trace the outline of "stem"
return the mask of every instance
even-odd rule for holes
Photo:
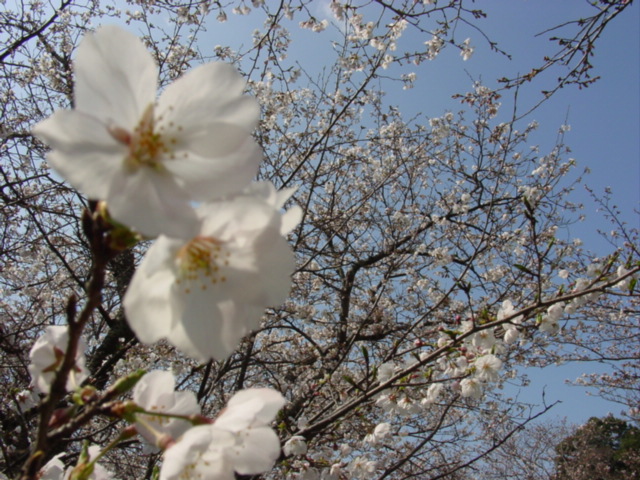
[[[76,319],[77,299],[74,294],[70,295],[66,309],[69,332],[69,343],[62,364],[57,372],[49,393],[42,403],[38,428],[35,442],[30,456],[23,467],[20,480],[36,480],[43,462],[47,457],[52,445],[48,435],[50,423],[57,406],[67,394],[66,385],[69,374],[75,366],[77,350],[83,329],[91,318],[94,311],[101,303],[101,294],[105,281],[106,265],[114,254],[113,250],[109,247],[107,230],[100,220],[94,220],[90,211],[83,211],[82,225],[91,245],[92,259],[91,277],[87,287],[87,301]]]

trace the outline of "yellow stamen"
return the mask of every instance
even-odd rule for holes
[[[216,238],[203,236],[197,236],[181,248],[176,255],[180,273],[177,282],[180,283],[185,280],[187,283],[198,281],[201,290],[206,290],[209,284],[215,284],[226,281],[226,276],[224,276],[221,268],[229,264],[227,258],[231,255],[224,247],[223,243]],[[185,293],[191,293],[189,286],[185,286]]]

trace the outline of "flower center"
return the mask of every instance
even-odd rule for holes
[[[126,165],[134,171],[143,166],[150,167],[160,171],[163,169],[162,162],[163,157],[175,158],[173,151],[173,147],[177,141],[175,138],[162,135],[162,126],[159,130],[155,130],[154,105],[150,104],[145,110],[139,123],[132,132],[126,130],[117,126],[109,126],[108,131],[115,139],[128,146],[129,152],[125,160]]]
[[[208,284],[216,284],[220,282],[225,282],[226,278],[222,270],[229,265],[230,252],[224,246],[222,242],[215,238],[204,236],[197,236],[182,247],[177,254],[177,258],[179,273],[177,280],[178,285],[185,281],[185,293],[190,293],[191,289],[191,285],[195,282],[202,290],[206,290]]]

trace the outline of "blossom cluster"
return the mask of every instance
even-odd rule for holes
[[[288,294],[294,258],[284,236],[299,222],[300,210],[294,207],[283,216],[279,213],[293,190],[278,192],[270,182],[252,184],[263,154],[251,135],[260,115],[256,100],[244,94],[245,81],[230,64],[212,63],[199,66],[167,87],[156,101],[158,68],[139,38],[111,25],[86,36],[78,49],[75,64],[75,109],[58,111],[32,129],[36,135],[51,147],[47,160],[60,174],[89,198],[106,202],[111,218],[147,237],[158,237],[139,267],[124,300],[128,321],[141,341],[148,343],[164,338],[187,354],[200,360],[223,359],[233,351],[242,336],[257,325],[265,307],[282,303]]]
[[[464,398],[479,400],[483,398],[488,387],[497,384],[510,374],[502,371],[504,363],[500,357],[505,356],[510,346],[519,342],[523,345],[529,341],[523,332],[534,327],[546,335],[556,335],[561,329],[560,320],[567,314],[571,315],[580,307],[597,298],[600,293],[596,290],[607,283],[627,292],[635,280],[630,270],[624,266],[619,266],[614,275],[606,276],[602,264],[597,262],[587,267],[587,277],[577,278],[570,290],[569,295],[580,294],[589,288],[594,290],[572,298],[569,302],[559,300],[551,301],[537,313],[527,327],[525,316],[515,308],[511,299],[504,300],[492,320],[492,324],[485,327],[472,318],[464,320],[457,316],[455,330],[442,328],[437,344],[438,349],[454,349],[455,353],[438,357],[435,361],[435,368],[431,365],[425,375],[431,380],[427,389],[417,394],[406,389],[397,390],[392,387],[384,390],[377,396],[376,403],[388,416],[408,417],[424,413],[441,399],[447,388]],[[381,364],[377,369],[377,381],[383,385],[408,370],[416,371],[415,365],[432,357],[430,353],[421,353],[416,358],[412,357],[400,365],[390,362]],[[390,430],[389,424],[381,423],[364,437],[364,442],[373,445],[385,439]],[[560,278],[568,278],[568,272],[561,270]],[[423,345],[421,341],[416,341],[417,348]],[[419,372],[409,378],[420,377]]]
[[[202,478],[207,479],[231,480],[235,478],[234,472],[241,474],[258,474],[270,469],[280,454],[280,446],[278,436],[269,426],[285,402],[284,396],[271,389],[259,388],[240,390],[228,401],[227,406],[214,421],[197,418],[208,423],[192,427],[191,419],[199,416],[200,410],[193,392],[174,392],[175,380],[171,372],[161,371],[148,372],[136,385],[133,394],[136,409],[134,426],[136,430],[152,448],[159,447],[166,448],[160,479]],[[115,477],[98,463],[101,454],[99,446],[88,447],[86,458],[81,457],[76,468],[65,467],[61,459],[64,454],[54,457],[41,470],[42,478],[50,480],[61,480],[69,478],[72,472],[79,473],[85,471],[85,476],[79,477],[94,480],[109,480]]]
[[[129,229],[136,238],[154,239],[132,279],[123,301],[127,321],[139,340],[148,344],[164,339],[195,360],[222,360],[232,353],[244,335],[259,325],[265,307],[281,304],[289,293],[294,257],[285,237],[298,223],[302,212],[295,207],[280,213],[295,189],[277,190],[271,182],[254,182],[263,154],[252,135],[260,110],[256,99],[244,94],[245,80],[229,63],[209,63],[192,70],[165,88],[157,99],[158,66],[139,38],[117,27],[107,26],[85,36],[78,49],[74,63],[74,109],[59,111],[33,128],[34,135],[50,147],[48,163],[80,192],[101,205],[99,212],[113,229]],[[271,388],[238,391],[215,422],[203,419],[194,393],[175,391],[175,378],[170,372],[152,371],[136,381],[131,404],[123,404],[120,410],[152,450],[165,450],[160,479],[198,478],[231,479],[238,474],[258,474],[270,469],[280,454],[279,438],[269,425],[286,400]],[[37,391],[48,394],[69,348],[69,328],[62,326],[49,326],[31,350],[30,372]],[[103,455],[91,447],[73,470],[84,469],[81,478],[113,478],[95,462]],[[66,385],[67,392],[78,387],[89,376],[84,364],[84,343],[80,340]],[[57,456],[42,469],[43,478],[67,478],[71,473]]]

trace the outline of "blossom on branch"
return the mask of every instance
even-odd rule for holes
[[[82,478],[88,480],[114,480],[114,475],[94,460],[100,455],[100,447],[96,445],[91,445],[81,454],[80,463],[75,467],[68,467],[67,469],[61,459],[65,454],[63,453],[55,456],[48,462],[44,466],[39,473],[38,480],[67,480],[71,478]],[[87,465],[92,462],[91,466]]]
[[[471,39],[467,38],[463,43],[461,47],[461,51],[460,54],[462,57],[464,62],[471,58],[473,54],[475,49],[470,44]]]
[[[294,207],[282,215],[279,211],[291,194],[291,190],[277,192],[271,183],[264,182],[253,185],[243,193],[203,205],[197,211],[200,222],[199,233],[187,241],[160,236],[149,250],[134,276],[124,299],[125,309],[130,326],[142,342],[149,344],[164,338],[186,354],[203,361],[213,358],[220,360],[231,354],[243,336],[258,326],[265,307],[281,304],[289,293],[294,262],[293,254],[284,236],[299,222],[300,210]]]
[[[30,363],[28,369],[34,385],[41,393],[48,394],[57,372],[63,361],[69,343],[68,328],[64,326],[48,326],[43,334],[37,339],[30,352]],[[88,371],[85,365],[84,349],[86,349],[84,341],[79,339],[75,360],[75,364],[69,373],[66,384],[66,390],[71,391],[80,385],[88,377]]]
[[[464,378],[460,383],[461,393],[462,397],[477,399],[482,398],[483,393],[481,381],[475,378]]]
[[[564,313],[564,303],[560,302],[552,305],[548,308],[546,314],[542,316],[539,322],[538,326],[540,331],[553,335],[557,334],[560,329],[558,322],[562,317]]]
[[[142,377],[133,390],[133,401],[147,411],[156,411],[161,414],[180,415],[187,416],[201,413],[195,394],[189,391],[175,392],[175,380],[173,374],[167,371],[151,371]],[[192,426],[187,420],[163,416],[159,416],[137,413],[135,427],[139,434],[150,444],[160,447],[164,444],[167,437],[176,439]]]
[[[372,478],[378,466],[377,462],[369,460],[364,456],[358,456],[352,460],[347,469],[351,475],[353,479],[367,479]]]
[[[364,443],[376,444],[388,438],[391,434],[391,424],[384,422],[377,425],[372,432],[366,435],[364,439]]]
[[[475,360],[474,365],[476,369],[476,377],[482,381],[491,382],[496,382],[500,379],[499,372],[502,366],[502,361],[493,354],[488,354],[480,357]]]
[[[285,402],[284,397],[276,391],[268,388],[256,388],[239,391],[231,398],[223,412],[213,424],[200,426],[189,429],[179,440],[165,452],[163,465],[160,474],[160,480],[176,480],[184,478],[199,478],[213,480],[231,480],[235,478],[234,471],[242,475],[254,475],[270,470],[280,454],[280,443],[277,435],[269,426]]]
[[[166,88],[156,101],[158,69],[152,57],[137,37],[115,26],[106,26],[85,37],[78,49],[74,65],[75,81],[73,110],[59,111],[33,128],[34,134],[52,148],[47,161],[67,180],[90,199],[105,200],[114,219],[150,236],[165,234],[182,238],[192,235],[197,223],[191,201],[205,201],[241,190],[252,180],[263,156],[251,135],[259,117],[259,108],[255,99],[244,95],[245,82],[232,66],[224,63],[208,63],[191,71]]]
[[[305,455],[307,452],[307,445],[304,437],[297,435],[292,437],[284,444],[283,449],[285,456],[300,455]]]

